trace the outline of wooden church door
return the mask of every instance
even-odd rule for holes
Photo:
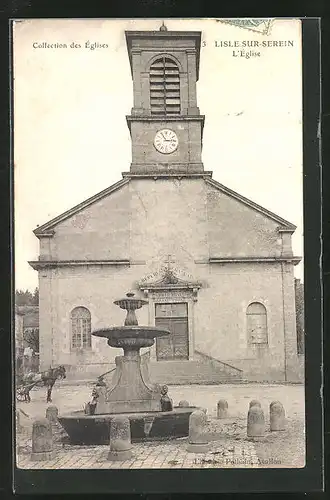
[[[163,304],[155,304],[155,325],[170,331],[170,335],[159,338],[156,341],[156,352],[157,360],[189,359],[188,332],[188,310],[187,303],[165,303]]]

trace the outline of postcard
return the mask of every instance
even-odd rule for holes
[[[13,93],[15,225],[15,384],[16,410],[15,459],[17,469],[69,470],[76,469],[255,469],[304,468],[306,452],[305,448],[303,186],[302,22],[298,19],[170,19],[26,19],[13,21]]]

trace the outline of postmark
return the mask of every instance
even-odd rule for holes
[[[228,24],[244,29],[260,33],[263,35],[268,35],[270,34],[274,19],[270,19],[246,18],[244,19],[220,19],[217,21]]]

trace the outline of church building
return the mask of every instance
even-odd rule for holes
[[[125,34],[133,84],[134,105],[126,119],[132,142],[132,159],[130,167],[115,184],[34,230],[41,245],[38,260],[29,263],[39,274],[39,298],[40,370],[60,364],[67,366],[68,378],[93,379],[114,367],[114,358],[123,351],[107,346],[107,339],[91,336],[93,329],[123,324],[126,314],[112,302],[130,292],[148,300],[148,304],[137,311],[139,325],[156,325],[170,330],[171,334],[156,341],[153,347],[144,350],[144,359],[148,361],[151,381],[171,384],[236,382],[241,380],[262,381],[299,381],[302,377],[302,368],[297,351],[294,268],[301,258],[293,256],[291,238],[296,226],[217,182],[202,163],[202,143],[205,118],[198,107],[196,86],[199,76],[201,33],[193,31],[168,31],[164,25],[157,31],[129,31]]]

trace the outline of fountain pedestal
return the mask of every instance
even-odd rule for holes
[[[93,335],[107,338],[109,347],[123,348],[124,356],[117,356],[115,360],[116,366],[112,381],[94,389],[94,400],[96,404],[94,414],[98,414],[134,412],[150,412],[161,411],[161,387],[157,384],[151,384],[146,367],[142,368],[141,363],[140,349],[144,347],[151,347],[154,343],[156,337],[167,335],[171,332],[155,327],[149,327],[139,326],[134,312],[148,301],[136,298],[131,294],[127,294],[126,298],[114,302],[127,312],[124,326],[101,329],[94,331]]]
[[[109,341],[113,347],[124,347],[124,355],[115,357],[116,368],[111,382],[96,388],[95,393],[97,403],[94,414],[136,412],[161,411],[161,387],[157,384],[152,384],[149,379],[148,372],[144,363],[142,367],[141,358],[139,351],[141,342],[133,338],[125,338],[125,346],[122,339]],[[151,345],[155,342],[151,338],[147,345]],[[143,342],[143,347],[146,347],[147,342]]]

